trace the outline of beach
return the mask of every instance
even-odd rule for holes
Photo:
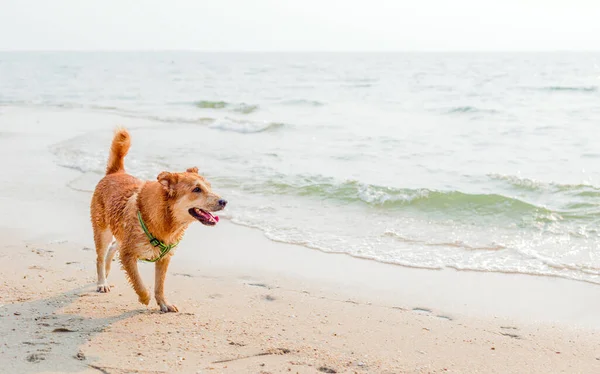
[[[166,295],[181,311],[162,315],[152,301],[148,307],[140,305],[117,265],[108,279],[113,291],[107,294],[95,293],[95,255],[89,220],[90,185],[94,176],[56,164],[53,147],[86,132],[110,133],[117,124],[127,125],[135,134],[135,129],[154,126],[151,121],[120,116],[61,109],[37,109],[3,106],[0,115],[0,154],[2,158],[0,233],[3,239],[0,255],[0,366],[3,372],[94,372],[111,373],[198,372],[401,373],[482,372],[488,373],[557,372],[591,373],[600,371],[599,302],[597,284],[546,276],[404,267],[270,240],[260,230],[241,226],[225,218],[215,228],[192,226],[175,254],[167,277]],[[151,286],[153,265],[141,263],[140,268],[145,281]]]

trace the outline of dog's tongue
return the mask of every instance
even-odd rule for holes
[[[201,212],[206,214],[204,215],[207,216],[209,220],[211,220],[215,222],[215,223],[219,222],[219,217],[209,212]]]
[[[215,223],[219,222],[219,217],[207,211],[202,210],[198,208],[195,208],[195,213],[198,215],[203,216],[206,220],[210,221],[214,221]]]
[[[214,221],[215,223],[219,222],[219,217],[209,212],[200,212],[203,213],[206,218],[210,221]]]

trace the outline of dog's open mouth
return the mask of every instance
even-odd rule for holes
[[[199,221],[203,224],[208,226],[212,226],[216,225],[219,220],[219,217],[214,215],[207,211],[197,208],[190,208],[189,211],[190,215],[197,219]]]

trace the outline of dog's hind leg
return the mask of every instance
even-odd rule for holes
[[[111,264],[114,257],[116,253],[119,248],[118,242],[115,240],[113,240],[108,249],[105,260],[105,277],[108,278],[111,268]]]
[[[137,263],[138,260],[136,256],[131,255],[126,249],[122,247],[120,251],[120,255],[121,263],[123,268],[126,272],[128,276],[129,281],[133,287],[138,296],[139,302],[145,305],[148,305],[150,300],[150,294],[148,289],[144,284],[142,279],[139,273]]]
[[[97,256],[96,263],[97,261],[97,274],[98,278],[97,283],[97,291],[103,293],[109,292],[110,288],[106,280],[106,273],[105,264],[107,252],[108,247],[111,242],[112,238],[112,232],[108,229],[101,230],[94,227],[94,239],[96,248]]]

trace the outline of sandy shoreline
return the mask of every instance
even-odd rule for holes
[[[147,308],[138,304],[121,271],[115,272],[109,282],[115,287],[110,294],[97,294],[94,287],[93,251],[84,245],[68,241],[50,244],[24,241],[3,228],[0,232],[6,239],[1,259],[2,293],[0,312],[0,363],[6,372],[107,372],[112,373],[151,372],[289,372],[312,373],[324,368],[345,372],[596,372],[600,367],[598,348],[600,341],[596,331],[546,325],[524,325],[501,320],[478,319],[452,315],[425,307],[409,307],[375,304],[321,291],[317,285],[298,288],[253,274],[243,277],[227,275],[205,275],[187,268],[180,262],[174,261],[167,283],[170,298],[182,311],[177,314],[160,314],[154,304]],[[152,278],[152,266],[142,266],[142,274],[147,281]]]
[[[108,281],[116,288],[108,295],[94,293],[95,274],[88,206],[90,194],[65,187],[83,177],[78,171],[56,167],[48,153],[48,146],[85,130],[76,124],[86,121],[85,131],[109,130],[120,118],[57,111],[37,112],[12,109],[0,116],[0,157],[10,161],[0,181],[0,203],[5,213],[0,216],[0,234],[3,239],[0,252],[0,366],[7,372],[193,372],[341,372],[600,372],[599,301],[598,286],[560,279],[501,274],[409,269],[268,241],[261,232],[222,221],[215,230],[193,226],[177,251],[167,277],[167,297],[180,308],[180,314],[159,314],[153,300],[148,308],[140,305],[117,266]],[[145,281],[151,286],[152,265],[140,264]],[[59,132],[50,129],[58,120],[65,124]],[[127,120],[128,126],[145,126],[145,122]]]

